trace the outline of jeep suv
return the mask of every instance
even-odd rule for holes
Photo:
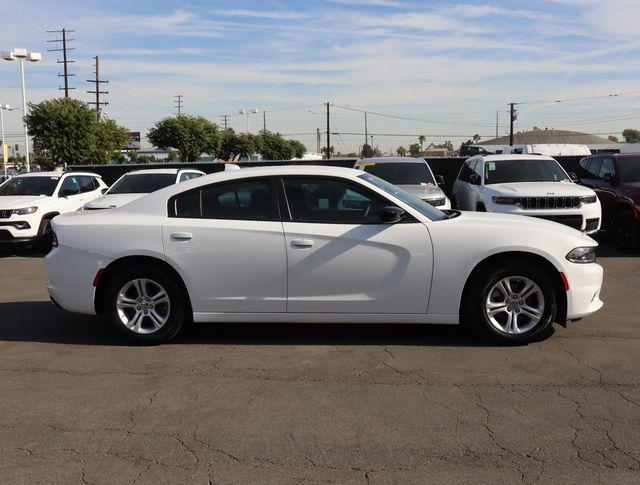
[[[602,228],[614,231],[619,248],[627,252],[640,250],[640,154],[603,154],[583,158],[580,162],[578,172],[579,182],[595,191],[601,203],[603,217]]]

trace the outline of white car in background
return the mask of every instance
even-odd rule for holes
[[[355,163],[354,168],[370,173],[397,186],[407,192],[442,210],[451,209],[451,203],[439,185],[444,182],[441,176],[435,176],[425,159],[406,157],[380,157],[359,160]]]
[[[556,222],[590,234],[597,233],[601,224],[601,205],[594,191],[586,187],[576,184],[555,159],[546,156],[526,155],[478,155],[465,161],[453,186],[453,196],[456,209],[469,211],[496,212],[536,217]]]
[[[116,209],[58,216],[53,222],[55,249],[46,257],[47,288],[54,303],[72,312],[106,315],[123,334],[140,344],[171,340],[187,322],[422,323],[457,324],[463,321],[506,343],[522,343],[547,336],[553,322],[578,319],[599,310],[603,269],[595,261],[596,242],[586,235],[551,222],[506,215],[452,211],[444,213],[424,201],[371,174],[351,169],[316,166],[273,166],[221,172],[165,188]]]
[[[60,214],[75,211],[87,203],[101,196],[108,188],[99,175],[93,173],[77,172],[35,172],[15,175],[0,185],[0,245],[13,245],[40,246],[44,251],[50,247],[50,225],[52,218]]]
[[[147,169],[128,172],[119,178],[108,190],[104,195],[83,206],[82,210],[112,209],[123,205],[145,195],[170,185],[182,182],[205,175],[205,173],[201,171],[193,169]]]

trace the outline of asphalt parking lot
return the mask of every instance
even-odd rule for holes
[[[0,261],[0,483],[362,483],[639,483],[640,475],[640,256],[624,256],[605,243],[598,259],[605,269],[604,309],[592,317],[558,328],[551,339],[523,347],[495,347],[449,327],[382,325],[196,325],[169,345],[142,348],[126,345],[102,320],[58,311],[47,301],[42,258],[5,256]]]

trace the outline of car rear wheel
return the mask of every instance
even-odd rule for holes
[[[632,252],[640,249],[640,223],[634,219],[630,210],[623,210],[617,214],[615,222],[615,227],[616,241],[619,248],[624,252]]]
[[[521,344],[540,339],[549,334],[556,315],[557,304],[556,287],[552,278],[543,270],[531,264],[523,263],[513,263],[500,268],[488,268],[475,278],[470,293],[469,303],[466,316],[474,321],[478,329],[491,338],[504,343]]]
[[[140,344],[154,344],[166,342],[175,337],[189,319],[186,298],[182,290],[164,270],[155,267],[145,268],[134,268],[123,271],[114,277],[110,284],[106,294],[106,303],[107,315],[118,330],[131,340]]]

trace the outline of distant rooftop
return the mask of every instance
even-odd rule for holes
[[[595,144],[610,143],[607,139],[597,136],[573,131],[549,129],[535,129],[530,131],[514,133],[514,145],[537,144]],[[509,145],[509,135],[501,137],[482,141],[477,144],[481,145]]]

